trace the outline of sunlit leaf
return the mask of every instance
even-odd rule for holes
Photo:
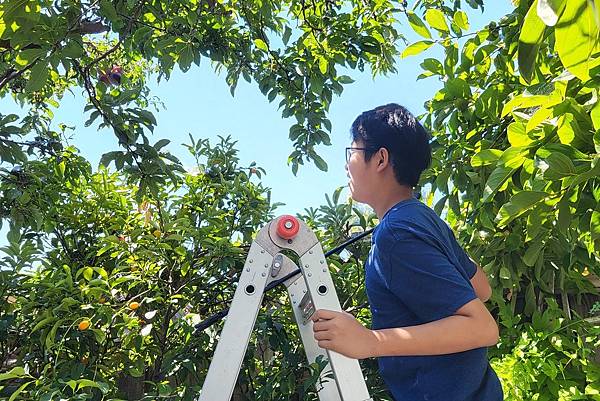
[[[538,0],[535,0],[529,9],[525,17],[519,38],[518,51],[518,58],[519,70],[524,79],[528,81],[532,79],[535,69],[535,65],[536,59],[546,26],[537,13],[537,6]]]

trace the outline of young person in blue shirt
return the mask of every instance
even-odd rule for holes
[[[501,401],[503,397],[501,385],[487,358],[487,347],[497,344],[499,327],[484,305],[491,295],[491,289],[483,270],[470,259],[458,243],[451,229],[428,207],[415,198],[413,192],[422,172],[429,166],[431,159],[429,135],[411,113],[398,104],[388,104],[363,113],[354,122],[351,129],[353,140],[351,147],[347,149],[347,170],[352,198],[373,208],[380,221],[373,234],[371,251],[365,264],[366,288],[372,314],[372,329],[365,328],[351,314],[322,310],[317,310],[313,316],[314,335],[320,346],[357,359],[377,357],[381,375],[395,401]]]

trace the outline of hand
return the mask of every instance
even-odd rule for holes
[[[317,340],[319,347],[337,352],[351,358],[360,359],[376,356],[376,350],[378,339],[375,332],[366,328],[350,314],[345,312],[338,312],[322,309],[317,311],[312,315],[314,338]]]

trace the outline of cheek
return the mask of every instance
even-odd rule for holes
[[[348,167],[348,172],[352,180],[357,181],[363,181],[362,178],[364,175],[364,170],[360,166],[356,166],[356,164],[350,164]]]

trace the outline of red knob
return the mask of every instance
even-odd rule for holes
[[[291,239],[295,237],[299,231],[300,225],[298,221],[294,216],[288,215],[284,215],[279,218],[277,225],[277,233],[281,238],[286,239]]]

